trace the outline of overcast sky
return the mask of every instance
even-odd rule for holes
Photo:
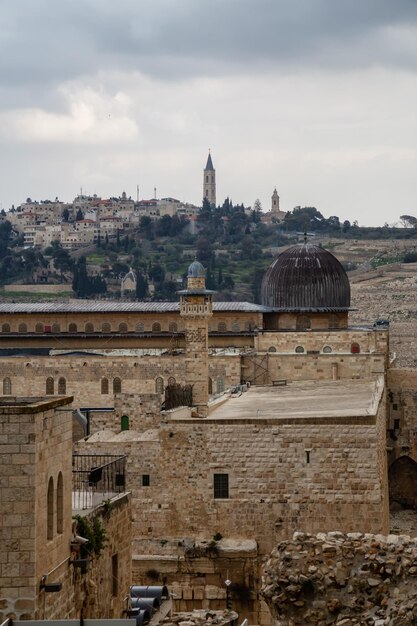
[[[218,204],[228,195],[234,202],[250,205],[259,197],[264,210],[270,209],[270,197],[276,185],[284,211],[299,205],[315,206],[326,216],[335,215],[364,225],[394,223],[404,213],[417,215],[417,0],[66,0],[0,0],[0,111],[1,171],[0,204],[5,210],[27,198],[71,200],[81,191],[106,197],[125,191],[134,198],[139,183],[141,198],[165,195],[200,204],[202,196],[202,172],[210,147],[216,172]]]

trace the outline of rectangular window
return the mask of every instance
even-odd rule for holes
[[[142,475],[142,486],[146,487],[149,486],[150,486],[150,475],[146,474]]]
[[[229,498],[229,474],[213,474],[214,499],[225,499]]]

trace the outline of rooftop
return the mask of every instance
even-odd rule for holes
[[[335,381],[298,381],[289,383],[285,386],[274,386],[252,387],[245,393],[238,397],[232,398],[211,411],[209,417],[199,421],[248,420],[273,420],[279,422],[293,422],[319,420],[325,423],[335,419],[339,422],[347,418],[361,418],[360,423],[369,422],[363,418],[375,417],[383,391],[383,378],[376,380],[355,380],[347,379]]]

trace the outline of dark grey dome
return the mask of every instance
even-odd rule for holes
[[[274,308],[289,311],[347,311],[350,306],[350,287],[347,275],[339,261],[329,252],[308,242],[290,247],[278,256],[266,271],[262,283],[262,304]]]
[[[201,263],[196,260],[189,266],[188,271],[188,277],[204,277],[205,275],[205,269]]]

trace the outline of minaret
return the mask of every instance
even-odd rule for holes
[[[271,200],[271,211],[274,212],[278,212],[280,211],[279,204],[279,196],[275,187]]]
[[[203,185],[203,198],[207,198],[212,206],[216,206],[216,176],[212,161],[210,151],[209,153],[206,166],[204,170]]]
[[[187,383],[192,385],[193,403],[199,417],[206,417],[208,413],[208,320],[212,315],[212,291],[205,289],[205,269],[198,261],[194,261],[188,268],[187,283],[187,289],[179,292],[180,296],[180,314],[185,324],[185,347],[186,379]]]

